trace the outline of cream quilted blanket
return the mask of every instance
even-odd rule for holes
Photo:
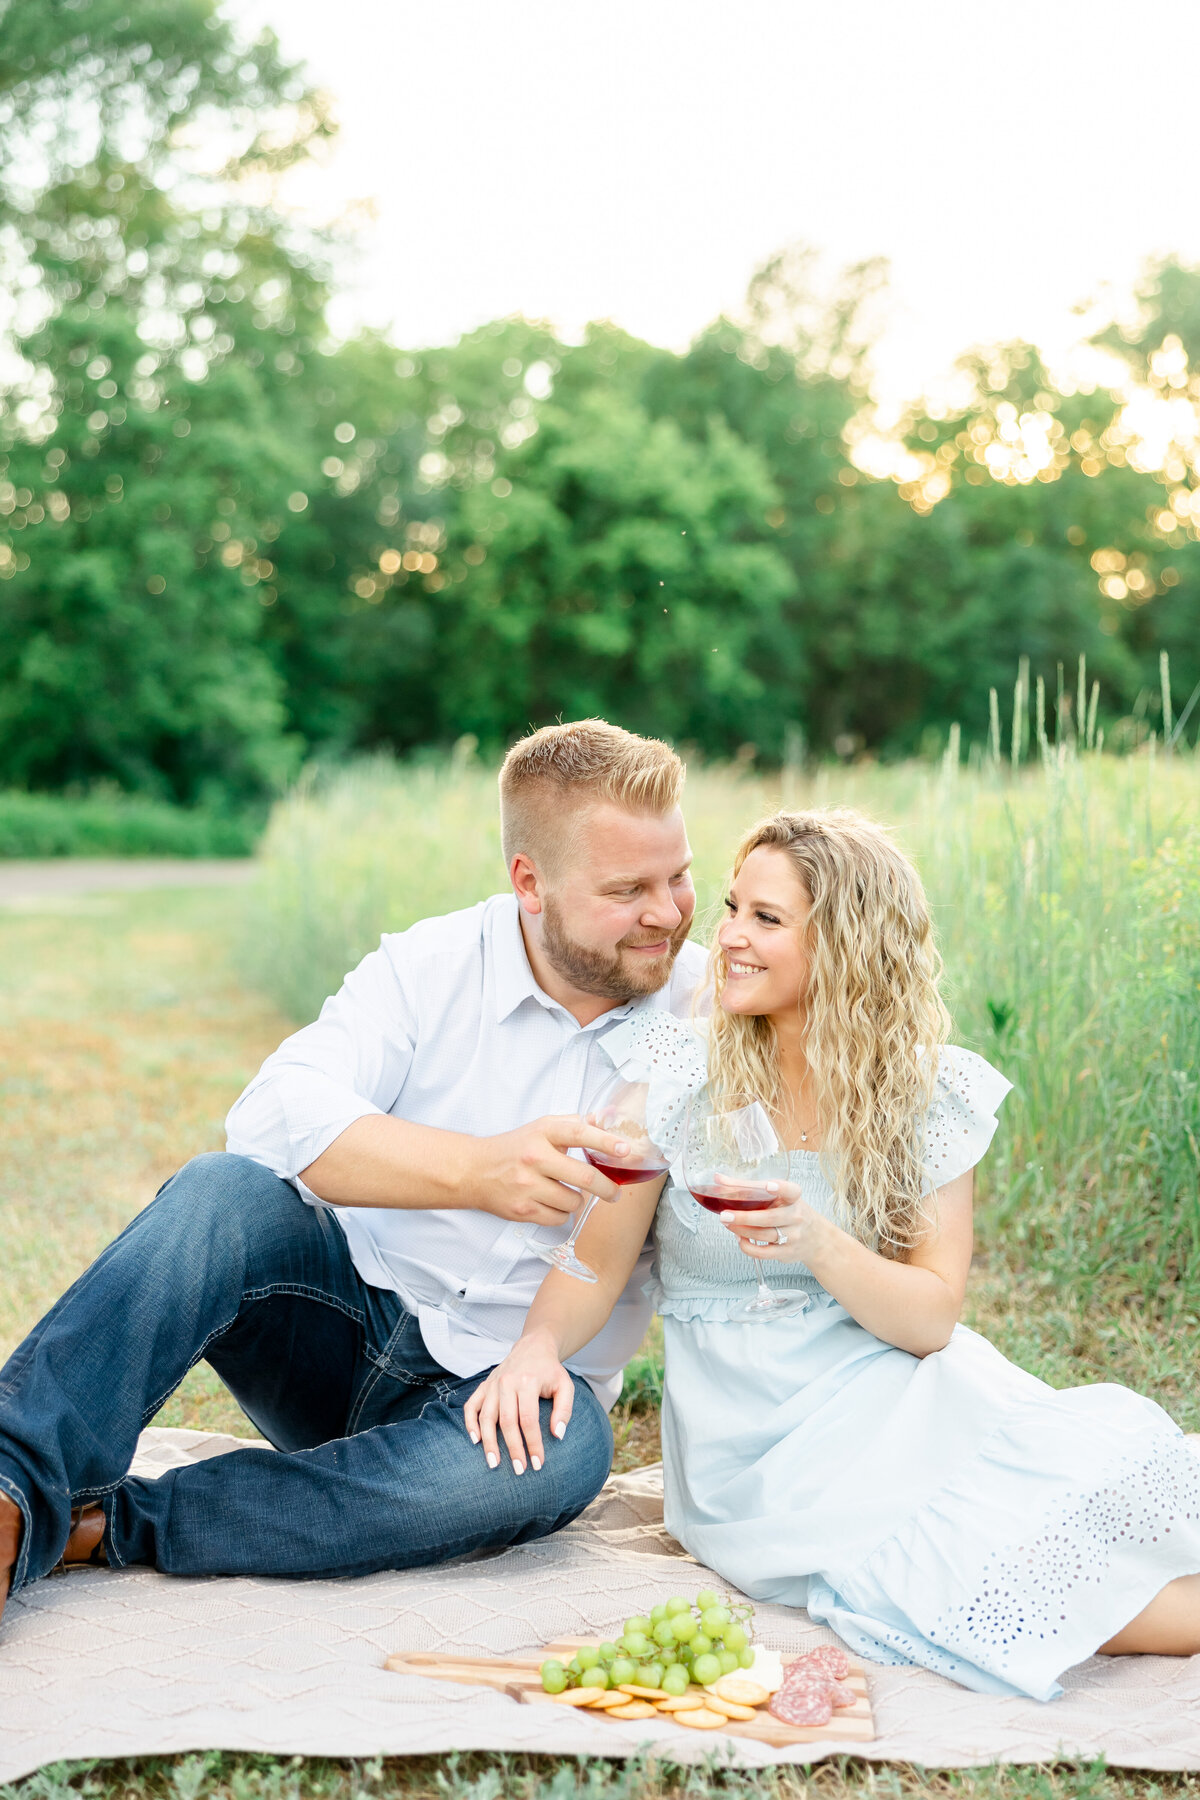
[[[720,1755],[743,1766],[812,1758],[814,1746],[782,1752],[747,1741],[702,1739],[666,1721],[620,1725],[563,1709],[523,1707],[504,1696],[385,1672],[387,1653],[407,1647],[496,1655],[528,1650],[561,1635],[601,1634],[670,1592],[705,1585],[663,1530],[659,1471],[615,1478],[576,1525],[543,1542],[438,1569],[341,1581],[174,1579],[148,1570],[76,1571],[35,1584],[10,1601],[0,1628],[0,1780],[9,1781],[49,1761],[218,1748],[349,1756],[492,1748],[570,1754],[632,1754],[648,1742],[678,1761]],[[1200,1769],[1200,1657],[1193,1659],[1095,1659],[1069,1674],[1064,1697],[1050,1705],[977,1696],[925,1672],[880,1668],[870,1675],[879,1738],[857,1753],[937,1767],[1105,1755],[1112,1764],[1159,1770]],[[142,1436],[138,1473],[238,1449],[238,1439],[152,1428]],[[757,1630],[766,1643],[787,1651],[810,1647],[830,1635],[793,1610],[761,1605]]]

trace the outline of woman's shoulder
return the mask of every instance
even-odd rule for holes
[[[941,1186],[976,1166],[988,1149],[998,1125],[997,1111],[1013,1084],[981,1056],[963,1046],[947,1044],[937,1047],[937,1069],[925,1127],[924,1162],[932,1187]]]

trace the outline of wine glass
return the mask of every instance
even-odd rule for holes
[[[647,1082],[630,1082],[617,1073],[605,1084],[588,1115],[591,1122],[605,1131],[628,1142],[630,1150],[621,1158],[588,1148],[583,1151],[586,1161],[620,1186],[652,1181],[666,1172],[668,1161],[649,1136],[646,1120]],[[552,1246],[531,1242],[529,1248],[538,1257],[560,1271],[591,1284],[599,1278],[575,1253],[575,1243],[599,1195],[591,1194],[580,1209],[568,1238]]]
[[[683,1161],[684,1181],[695,1200],[711,1213],[765,1210],[774,1203],[763,1184],[788,1179],[790,1156],[780,1144],[765,1107],[752,1095],[723,1096],[715,1103],[707,1090],[691,1098],[686,1119]],[[807,1295],[773,1290],[765,1281],[760,1265],[756,1265],[757,1296],[731,1313],[730,1318],[744,1322],[793,1316],[808,1309]]]

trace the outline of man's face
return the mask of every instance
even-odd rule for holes
[[[655,992],[667,982],[680,947],[687,938],[695,908],[695,894],[690,874],[691,853],[679,808],[662,818],[627,811],[606,802],[591,807],[574,821],[573,840],[562,867],[542,886],[541,950],[558,974],[583,993],[617,1001]]]

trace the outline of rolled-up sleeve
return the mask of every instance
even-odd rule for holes
[[[391,1112],[397,1103],[411,1064],[416,1036],[415,1008],[406,976],[404,934],[384,938],[347,978],[338,993],[326,1001],[318,1020],[286,1039],[236,1101],[226,1118],[227,1150],[253,1159],[292,1182],[358,1118]]]

